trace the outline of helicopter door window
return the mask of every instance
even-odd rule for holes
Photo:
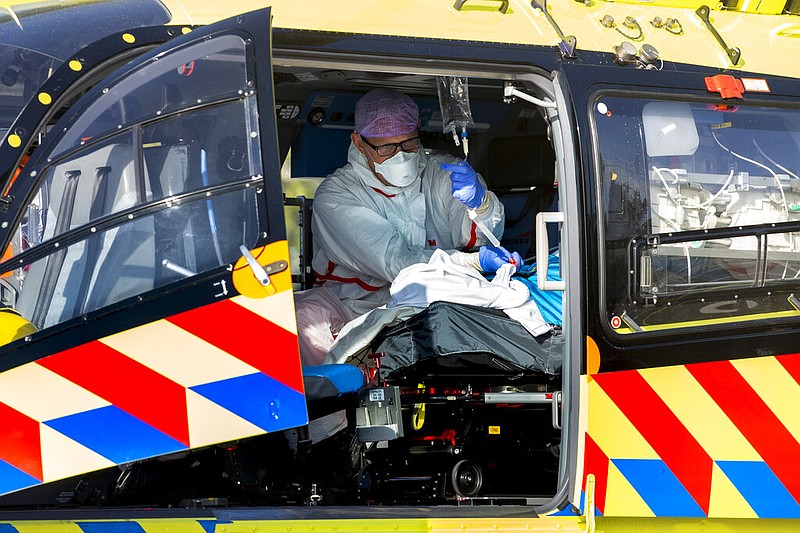
[[[593,116],[599,153],[599,176],[602,193],[602,223],[605,245],[605,290],[609,327],[623,334],[732,323],[743,318],[759,316],[797,316],[788,296],[800,290],[800,109],[744,105],[732,106],[701,102],[681,102],[605,95],[597,100]]]
[[[256,111],[254,95],[236,101],[185,112],[88,147],[50,167],[16,234],[15,253],[30,256],[39,248],[50,252],[44,257],[15,270],[14,282],[20,289],[17,309],[39,328],[50,326],[164,285],[235,261],[240,256],[239,245],[254,246],[257,241],[260,219],[258,197],[264,189],[250,186],[261,174],[257,139],[249,135]],[[193,130],[192,135],[182,133],[172,144],[160,136],[164,131]],[[140,142],[142,136],[164,141]]]
[[[52,326],[163,286],[232,263],[241,256],[239,246],[255,247],[266,219],[256,96],[250,87],[247,46],[239,36],[223,35],[160,55],[157,61],[145,61],[107,86],[97,97],[86,98],[71,109],[75,116],[54,141],[45,168],[28,167],[32,177],[38,175],[42,181],[19,224],[12,246],[13,258],[6,263],[7,280],[17,292],[16,308],[38,328]]]

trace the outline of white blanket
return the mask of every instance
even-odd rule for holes
[[[390,287],[391,298],[389,303],[355,319],[344,326],[326,357],[323,363],[345,363],[352,357],[361,355],[371,342],[384,327],[396,324],[416,314],[435,301],[443,301],[502,309],[510,317],[521,323],[532,335],[537,336],[550,331],[551,327],[542,317],[526,286],[521,282],[511,279],[515,267],[510,264],[502,266],[491,283],[472,267],[456,264],[447,253],[436,249],[428,263],[414,264],[402,270]]]

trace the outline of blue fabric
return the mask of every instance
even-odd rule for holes
[[[561,326],[563,321],[562,308],[562,291],[543,291],[538,288],[537,283],[537,264],[533,264],[525,265],[512,277],[524,283],[529,289],[532,298],[537,305],[545,321],[554,325]],[[560,281],[561,279],[559,269],[559,258],[558,254],[550,254],[548,258],[548,263],[547,280]]]
[[[348,364],[324,364],[326,365],[310,366],[303,367],[303,375],[327,378],[336,388],[340,394],[358,391],[364,384],[364,376],[358,367]]]

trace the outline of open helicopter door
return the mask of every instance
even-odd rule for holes
[[[0,220],[3,246],[9,248],[0,266],[4,305],[12,309],[3,325],[6,343],[0,350],[0,495],[101,469],[307,424],[280,186],[270,56],[270,9],[262,9],[195,30],[173,28],[175,38],[139,57],[88,89],[51,127],[13,128],[0,149],[7,154],[30,147],[36,135],[44,138],[15,179],[7,175]],[[29,112],[39,105],[64,105],[64,83],[44,84]],[[61,81],[89,64],[80,52],[52,76]],[[135,43],[140,29],[115,35],[122,43]]]

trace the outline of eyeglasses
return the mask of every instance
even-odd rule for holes
[[[368,140],[361,135],[361,139],[377,153],[381,157],[387,157],[395,155],[399,151],[412,152],[418,150],[420,146],[420,137],[418,136],[404,140],[398,143],[389,143],[377,146],[368,141]]]

